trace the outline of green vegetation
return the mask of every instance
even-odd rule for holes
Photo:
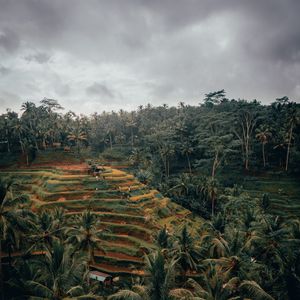
[[[179,107],[141,107],[136,111],[95,114],[89,117],[60,113],[61,107],[55,100],[44,99],[39,106],[29,102],[23,104],[21,117],[11,111],[0,116],[0,237],[0,287],[2,299],[108,299],[277,299],[282,300],[297,299],[300,292],[300,218],[299,178],[300,146],[299,105],[284,97],[269,105],[226,98],[225,91],[208,93],[201,106],[190,106],[180,103]],[[89,270],[99,270],[113,275],[121,279],[113,287],[105,288],[87,278]]]

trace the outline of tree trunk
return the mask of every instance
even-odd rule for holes
[[[245,170],[247,170],[248,172],[249,168],[249,160],[247,157],[245,160]]]
[[[110,149],[112,150],[113,149],[112,142],[112,137],[110,132],[109,136],[110,144]]]
[[[192,174],[192,172],[190,160],[188,153],[186,153],[187,161],[188,163],[189,173]]]
[[[219,162],[218,161],[218,152],[216,152],[213,164],[211,177],[213,178],[215,177],[215,173]]]
[[[4,300],[3,289],[3,280],[2,265],[2,237],[0,240],[0,297],[1,297],[0,299],[3,300]]]
[[[215,194],[213,190],[212,195],[211,201],[212,203],[212,218],[214,215],[215,201]]]
[[[19,138],[19,142],[21,147],[22,154],[24,154],[24,148],[20,133],[18,134]]]
[[[47,147],[46,144],[46,140],[44,136],[43,141],[43,147],[45,151]]]
[[[38,143],[37,145],[37,140],[35,138],[35,147],[38,152],[39,152]]]
[[[26,165],[29,166],[29,159],[28,152],[26,152]]]
[[[10,145],[8,138],[7,139],[7,151],[10,153],[11,152]]]
[[[133,129],[131,126],[131,146],[133,149],[134,145],[134,140]]]
[[[265,155],[265,145],[266,144],[262,143],[262,151],[263,159],[263,163],[264,169],[266,164]]]
[[[167,158],[165,155],[163,162],[164,160],[164,167],[166,176],[168,176],[167,173],[168,175],[167,168]]]
[[[288,144],[286,158],[285,171],[289,170],[288,169],[289,158],[290,150],[291,143],[293,130],[293,125],[292,123],[290,130]]]

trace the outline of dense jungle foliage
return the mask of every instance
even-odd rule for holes
[[[170,235],[165,227],[156,233],[157,249],[145,256],[145,277],[110,289],[100,288],[87,279],[89,266],[93,260],[93,251],[101,246],[101,233],[96,230],[97,223],[102,221],[89,209],[74,217],[70,217],[61,209],[33,212],[30,208],[28,196],[14,196],[14,185],[19,184],[7,178],[0,178],[0,251],[3,255],[0,265],[2,299],[97,299],[101,297],[115,299],[300,299],[300,202],[298,190],[300,159],[300,126],[299,118],[300,106],[286,97],[279,98],[269,105],[264,105],[257,101],[227,99],[224,90],[207,94],[199,106],[190,106],[180,101],[178,107],[142,105],[136,111],[102,112],[90,116],[78,115],[72,112],[62,113],[62,107],[53,99],[43,99],[38,106],[32,102],[26,102],[22,105],[20,114],[9,110],[0,116],[0,165],[4,168],[13,163],[17,166],[29,166],[41,152],[54,151],[71,151],[80,158],[89,160],[90,165],[102,160],[124,162],[129,162],[131,170],[141,182],[158,189],[162,193],[203,219],[202,225],[196,229],[200,238],[195,238],[187,225],[175,235]],[[22,251],[28,253],[21,258],[13,255]]]

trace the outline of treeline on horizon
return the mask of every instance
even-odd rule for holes
[[[247,171],[281,170],[299,173],[300,151],[299,144],[299,104],[291,101],[286,97],[279,98],[269,105],[262,105],[259,101],[233,100],[226,99],[224,90],[206,94],[203,103],[198,106],[185,105],[182,101],[177,107],[169,107],[165,104],[156,108],[151,105],[139,106],[137,110],[129,112],[124,111],[95,113],[90,116],[77,115],[73,112],[62,113],[62,107],[56,100],[44,98],[38,106],[32,102],[24,102],[21,108],[22,112],[20,116],[15,112],[8,109],[5,114],[0,115],[0,152],[20,152],[27,156],[29,161],[38,151],[59,146],[73,148],[80,153],[85,147],[97,153],[108,148],[112,149],[127,145],[132,159],[137,164],[144,170],[151,170],[161,181],[169,177],[178,167],[189,173],[196,171],[215,177],[216,173],[231,167],[243,169]]]
[[[73,218],[60,209],[31,212],[29,198],[23,195],[13,198],[12,183],[5,178],[0,183],[0,232],[3,242],[0,246],[8,253],[15,251],[45,251],[46,256],[29,258],[8,257],[9,264],[3,265],[7,281],[0,276],[0,286],[4,286],[3,295],[22,296],[29,299],[73,299],[72,295],[89,295],[90,299],[98,299],[94,295],[107,295],[103,299],[197,299],[256,299],[279,300],[298,299],[300,288],[300,223],[298,215],[298,198],[291,198],[293,185],[287,185],[282,205],[274,209],[272,195],[259,191],[256,185],[263,177],[257,176],[251,188],[259,193],[253,195],[241,186],[239,180],[248,175],[266,175],[274,179],[271,183],[278,196],[280,187],[276,185],[284,176],[293,180],[299,175],[300,147],[299,105],[285,97],[277,99],[269,105],[263,105],[257,101],[228,100],[223,90],[207,94],[202,104],[192,107],[181,102],[177,107],[147,105],[131,112],[120,111],[87,116],[61,112],[62,108],[56,100],[43,99],[39,106],[27,101],[22,106],[22,115],[10,111],[0,116],[0,158],[16,155],[30,165],[38,152],[60,150],[71,151],[83,158],[90,158],[91,171],[99,159],[130,161],[132,168],[139,180],[160,190],[163,195],[192,210],[193,216],[201,216],[203,222],[199,228],[191,222],[171,236],[165,227],[160,230],[154,240],[158,247],[145,257],[145,272],[149,275],[136,283],[120,285],[114,294],[90,286],[86,278],[93,250],[98,244],[93,242],[103,232],[97,230],[100,217],[88,210]],[[292,213],[282,207],[287,207],[295,209]],[[26,242],[19,243],[19,236]]]

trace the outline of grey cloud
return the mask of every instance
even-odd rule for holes
[[[294,100],[299,101],[300,53],[300,0],[294,0],[213,0],[151,0],[110,0],[68,1],[24,0],[20,1],[0,0],[0,54],[3,53],[2,66],[14,70],[0,82],[0,92],[4,90],[29,97],[59,96],[63,105],[79,107],[78,103],[87,98],[85,108],[87,113],[92,112],[94,103],[100,102],[133,108],[149,99],[155,103],[166,102],[174,105],[180,100],[195,104],[199,103],[204,94],[212,90],[224,88],[227,92],[229,98],[256,98],[268,103],[284,93]],[[39,86],[39,91],[27,88],[29,82]],[[24,58],[28,61],[38,64],[24,63]],[[97,78],[105,79],[98,82]]]
[[[60,96],[66,96],[70,94],[71,89],[69,85],[67,84],[60,84],[62,85],[58,85],[55,89],[55,92]]]
[[[115,93],[103,83],[96,83],[96,82],[86,88],[86,93],[91,96],[102,96],[113,99],[114,97],[115,99]]]
[[[6,66],[0,65],[0,74],[4,76],[5,75],[9,74],[11,71],[10,69],[5,67]]]
[[[19,46],[20,42],[18,35],[12,30],[8,28],[3,28],[5,29],[0,30],[0,48],[2,48],[7,52],[13,52],[17,50]]]
[[[51,56],[49,54],[42,52],[36,52],[38,53],[27,55],[25,58],[25,60],[30,61],[28,62],[34,61],[40,64],[42,64],[46,63],[50,60]]]

